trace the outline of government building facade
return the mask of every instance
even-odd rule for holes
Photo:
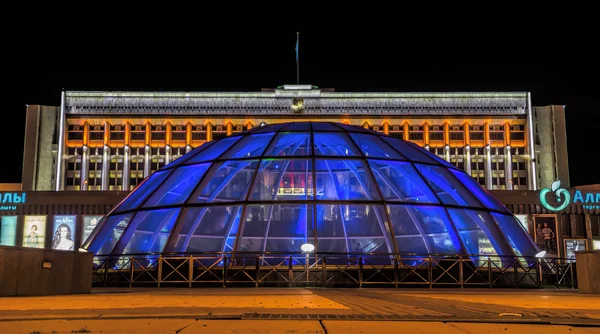
[[[388,93],[342,92],[310,85],[286,85],[271,89],[263,89],[257,92],[102,92],[62,91],[61,106],[29,105],[27,109],[23,175],[21,185],[6,186],[1,190],[27,194],[27,202],[6,206],[0,213],[3,217],[15,217],[15,245],[22,245],[25,233],[24,216],[47,216],[46,246],[50,244],[53,216],[74,215],[74,228],[78,230],[75,245],[83,245],[86,216],[100,217],[106,214],[143,180],[164,166],[203,144],[263,125],[296,121],[335,122],[355,125],[412,142],[463,170],[505,204],[522,222],[524,227],[535,240],[537,220],[553,222],[556,256],[565,257],[567,240],[584,240],[588,249],[600,240],[600,208],[573,204],[557,212],[546,209],[539,201],[539,191],[560,180],[562,188],[570,189],[564,106],[532,106],[530,92]]]

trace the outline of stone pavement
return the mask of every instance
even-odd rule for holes
[[[93,294],[81,295],[34,297],[0,297],[0,333],[74,333],[81,332],[104,333],[327,333],[396,333],[403,331],[414,333],[492,333],[497,331],[520,333],[600,333],[600,295],[584,295],[572,290],[446,289],[393,289],[259,288],[155,288],[93,289]]]

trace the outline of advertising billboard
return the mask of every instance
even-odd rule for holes
[[[5,246],[15,246],[16,244],[17,216],[2,216],[0,223],[0,245]]]
[[[86,241],[89,236],[96,227],[100,221],[103,216],[99,215],[84,215],[83,218],[82,233],[81,244],[83,245]]]
[[[76,231],[76,215],[54,215],[53,230],[53,235],[51,248],[58,250],[66,250],[70,251],[74,250],[75,239]]]
[[[46,216],[24,216],[23,235],[23,247],[36,248],[44,248],[45,246]]]

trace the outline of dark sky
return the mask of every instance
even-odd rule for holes
[[[350,29],[339,26],[310,28],[304,26],[288,28],[269,27],[226,30],[222,27],[196,26],[191,22],[168,28],[159,24],[108,30],[88,28],[95,23],[91,21],[79,32],[72,28],[68,34],[61,33],[62,24],[38,23],[40,30],[17,39],[3,78],[11,85],[5,92],[3,110],[5,127],[1,134],[6,154],[12,162],[3,164],[0,182],[20,182],[22,162],[26,104],[60,105],[60,89],[75,90],[163,90],[186,91],[255,91],[296,81],[295,45],[296,31],[300,31],[300,82],[345,91],[436,92],[467,91],[531,91],[533,106],[566,105],[568,150],[571,186],[600,183],[600,170],[596,168],[600,143],[600,114],[597,89],[599,76],[596,29],[589,23],[566,24],[543,16],[531,21],[506,18],[479,17],[468,21],[450,20],[424,30],[408,24],[383,27],[355,22]],[[431,24],[424,21],[421,26]]]

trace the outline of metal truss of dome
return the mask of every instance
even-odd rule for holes
[[[534,256],[539,250],[511,212],[465,172],[415,144],[390,136],[346,124],[318,122],[296,122],[262,126],[200,146],[149,176],[104,218],[83,247],[97,255],[220,252],[300,252],[302,244],[311,243],[319,253],[392,253],[425,255],[432,254],[496,256]]]

